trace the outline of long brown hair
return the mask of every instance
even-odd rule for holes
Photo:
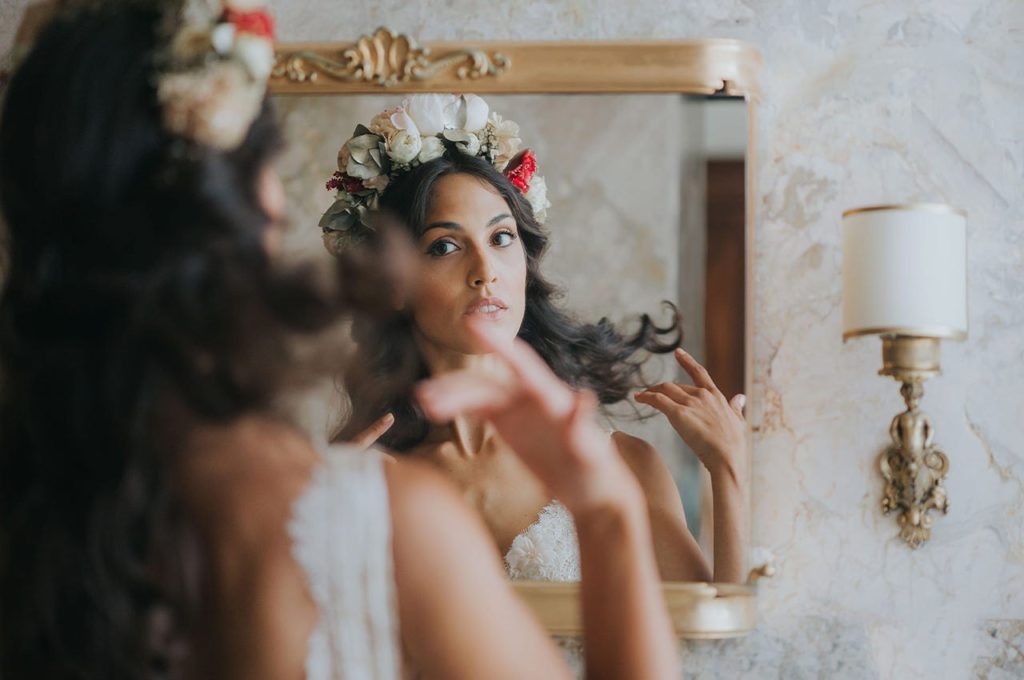
[[[196,555],[189,527],[182,521],[168,467],[185,434],[168,421],[168,403],[178,404],[196,422],[228,422],[244,414],[268,410],[300,371],[294,343],[332,327],[353,304],[343,289],[306,266],[285,268],[268,258],[263,239],[269,220],[258,199],[258,178],[281,144],[269,106],[264,108],[239,149],[226,153],[172,136],[163,129],[154,86],[154,68],[168,14],[176,14],[176,2],[95,3],[48,25],[9,83],[0,128],[0,204],[8,228],[6,281],[0,299],[0,676],[7,678],[132,678],[173,676],[189,631],[189,556]]]

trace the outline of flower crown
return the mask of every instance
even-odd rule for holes
[[[274,64],[274,22],[270,14],[263,9],[264,0],[227,0],[223,3],[200,0],[185,0],[181,21],[171,38],[157,81],[158,99],[162,107],[164,125],[167,130],[201,144],[228,151],[239,147],[261,110],[268,80]]]
[[[338,170],[326,184],[328,191],[337,191],[335,202],[324,214],[319,223],[327,250],[336,253],[348,246],[362,241],[373,228],[368,215],[378,207],[380,197],[391,181],[418,166],[438,158],[452,147],[463,153],[488,160],[521,191],[529,203],[537,220],[543,223],[549,203],[544,178],[536,174],[536,158],[528,149],[520,152],[519,125],[489,110],[487,103],[477,95],[419,94],[405,100],[402,106],[384,111],[373,118],[368,126],[358,125],[352,137],[342,145],[338,154]]]

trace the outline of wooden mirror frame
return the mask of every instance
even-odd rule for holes
[[[678,41],[433,43],[421,45],[411,38],[383,28],[352,43],[279,43],[269,88],[272,95],[333,95],[431,92],[493,94],[582,93],[670,93],[743,97],[749,106],[745,188],[746,237],[745,342],[746,394],[751,395],[754,306],[752,258],[756,218],[754,143],[756,104],[759,98],[757,79],[763,60],[756,46],[734,40],[716,39]],[[755,627],[757,616],[755,580],[770,573],[770,564],[754,569],[747,584],[664,583],[662,589],[678,637],[710,639],[744,636]],[[552,635],[582,635],[578,583],[514,582],[514,586]],[[756,429],[760,409],[754,403],[748,406],[749,433]]]

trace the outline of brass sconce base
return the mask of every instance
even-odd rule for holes
[[[880,456],[879,465],[885,484],[881,505],[883,513],[898,512],[897,521],[900,527],[900,537],[915,550],[930,538],[932,521],[930,510],[948,513],[948,499],[943,485],[949,466],[948,457],[933,444],[933,429],[929,418],[919,407],[925,379],[940,373],[939,338],[888,335],[883,337],[883,368],[879,374],[890,376],[902,383],[901,392],[908,409],[893,419],[890,428],[892,443]]]

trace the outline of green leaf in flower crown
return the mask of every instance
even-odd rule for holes
[[[353,196],[343,192],[325,212],[325,216],[330,215],[334,215],[345,211],[353,207],[356,203]]]
[[[354,209],[347,209],[341,212],[333,213],[329,211],[322,216],[319,222],[319,226],[325,231],[346,231],[350,229],[359,222],[358,216],[355,214]]]
[[[372,134],[365,134],[353,138],[346,143],[352,159],[361,164],[365,165],[369,159],[371,150],[376,150],[378,146],[380,138],[376,135]]]
[[[339,231],[325,231],[322,236],[323,242],[327,250],[333,254],[339,255],[344,251],[360,244],[365,241],[368,235],[366,231],[359,229]]]
[[[365,134],[353,138],[346,142],[345,148],[350,156],[345,171],[352,177],[364,180],[372,179],[387,173],[389,164],[386,153],[382,153],[383,140],[380,136],[373,134]]]

